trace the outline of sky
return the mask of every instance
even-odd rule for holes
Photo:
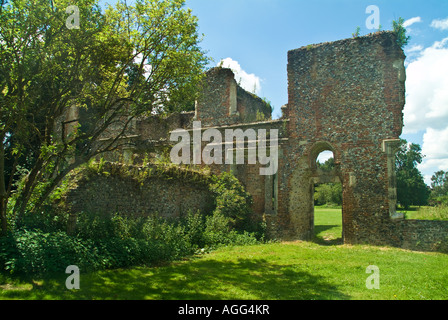
[[[402,138],[410,142],[419,144],[425,157],[419,167],[428,185],[432,175],[439,170],[448,171],[448,0],[427,0],[423,1],[407,0],[316,0],[312,1],[292,0],[186,0],[186,5],[199,20],[199,31],[203,36],[201,46],[213,60],[209,67],[220,65],[231,68],[235,72],[237,81],[247,90],[269,100],[274,108],[273,119],[281,117],[280,107],[288,102],[287,91],[287,51],[307,45],[349,38],[360,26],[360,36],[377,31],[368,29],[368,25],[379,20],[382,30],[392,30],[392,21],[402,17],[405,21],[406,32],[411,38],[404,50],[406,57],[406,102],[404,110],[404,125]],[[371,5],[376,6],[377,11],[365,11]]]

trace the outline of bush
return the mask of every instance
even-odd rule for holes
[[[20,230],[9,234],[9,235],[0,239],[0,261],[5,271],[12,273],[19,273],[43,275],[49,273],[64,273],[67,266],[72,265],[76,265],[84,270],[97,270],[102,262],[94,245],[91,241],[82,241],[77,238],[68,236],[65,232],[46,233],[38,230],[36,231]]]
[[[244,188],[236,177],[230,173],[224,172],[221,175],[212,177],[212,182],[209,187],[211,191],[215,194],[215,198],[216,206],[214,212],[229,218],[229,222],[231,227],[242,231],[251,212],[252,198],[250,194],[246,192]]]
[[[57,211],[50,207],[44,207],[42,211],[31,214],[30,212],[26,211],[23,215],[21,221],[14,223],[14,221],[11,221],[10,225],[14,225],[15,229],[40,230],[48,233],[53,232],[65,231],[66,229],[68,218],[68,214],[64,212]]]
[[[247,231],[249,226],[258,232],[258,236],[262,235],[262,229],[250,223],[248,218],[251,211],[252,198],[234,176],[226,172],[217,177],[213,177],[209,188],[216,195],[216,208],[210,215],[206,216],[198,212],[189,212],[184,218],[174,221],[168,221],[157,216],[145,217],[128,217],[117,214],[102,216],[91,213],[78,213],[75,232],[72,237],[66,233],[68,214],[58,214],[51,210],[45,211],[37,215],[25,215],[23,219],[8,236],[0,238],[0,268],[4,272],[40,275],[52,273],[64,273],[67,266],[74,265],[85,271],[120,268],[141,265],[148,265],[178,259],[192,254],[203,248],[214,248],[224,245],[242,245],[258,243],[256,233]]]
[[[64,273],[67,266],[74,265],[85,271],[120,268],[141,265],[150,265],[162,262],[175,260],[192,254],[199,249],[205,248],[209,250],[220,246],[257,244],[258,240],[254,233],[242,232],[233,229],[231,219],[220,212],[215,212],[211,215],[205,217],[198,212],[190,213],[178,222],[170,222],[158,217],[152,217],[135,219],[113,215],[108,218],[102,218],[89,214],[84,214],[80,216],[78,228],[81,228],[76,235],[70,236],[62,231],[47,232],[37,229],[30,230],[22,229],[11,232],[8,236],[0,238],[0,263],[3,271],[16,274],[35,275],[43,275],[53,273]]]
[[[141,239],[128,238],[124,239],[118,238],[112,238],[108,239],[103,239],[95,243],[101,260],[102,265],[101,268],[112,269],[135,266],[138,265],[151,265],[151,264],[163,261],[170,260],[169,250],[164,250],[165,245],[156,241],[152,242]]]
[[[76,235],[84,239],[98,239],[119,238],[123,239],[132,237],[133,238],[143,238],[143,226],[146,222],[147,219],[142,217],[128,217],[117,214],[114,214],[106,216],[102,216],[95,214],[83,212],[77,215],[76,228]]]
[[[211,216],[207,217],[206,221],[206,225],[203,236],[206,246],[214,247],[218,247],[224,245],[243,245],[256,244],[258,241],[254,234],[246,231],[242,233],[237,232],[236,230],[232,230],[231,225],[231,220],[229,217],[225,217],[222,213],[216,212]]]
[[[191,244],[197,248],[203,248],[205,245],[204,233],[206,226],[206,222],[205,218],[199,211],[195,213],[190,211],[185,218],[181,219],[180,223],[184,226],[185,237]]]

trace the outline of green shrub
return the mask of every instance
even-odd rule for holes
[[[143,227],[147,219],[142,217],[128,217],[118,214],[106,215],[108,216],[82,212],[77,215],[76,228],[76,235],[84,239],[98,239],[119,238],[123,239],[128,238],[144,238],[143,231]]]
[[[407,45],[410,40],[410,36],[406,36],[407,31],[404,25],[405,20],[401,17],[399,17],[398,21],[394,20],[395,21],[392,21],[393,32],[396,34],[397,38],[397,44],[402,48]]]
[[[68,219],[68,214],[64,212],[57,211],[53,208],[45,206],[42,211],[31,214],[30,212],[26,211],[22,216],[22,220],[15,223],[11,223],[15,229],[40,230],[46,232],[54,232],[65,231]]]
[[[95,243],[102,263],[102,268],[111,269],[127,267],[138,265],[150,265],[161,261],[170,260],[170,257],[164,252],[162,243],[146,241],[142,239],[126,238],[128,239],[114,238],[103,239]]]
[[[251,212],[252,198],[234,176],[227,172],[211,178],[210,189],[216,196],[216,208],[209,216],[196,212],[189,212],[184,218],[174,221],[169,221],[155,215],[148,217],[129,217],[117,214],[105,215],[98,215],[94,213],[79,213],[77,217],[75,233],[71,236],[66,233],[68,213],[56,213],[51,207],[40,213],[32,215],[25,214],[20,224],[16,224],[13,230],[8,236],[0,238],[0,270],[12,273],[42,275],[52,273],[64,273],[67,266],[74,265],[85,271],[120,268],[141,265],[148,265],[182,258],[192,254],[203,248],[213,248],[224,245],[244,245],[258,243],[256,233],[247,231],[255,225],[248,218]],[[258,226],[254,229],[261,230]]]
[[[74,265],[85,271],[120,268],[141,265],[150,265],[166,261],[170,261],[191,255],[199,249],[206,248],[214,248],[225,245],[243,245],[254,244],[258,242],[254,233],[240,232],[231,228],[231,219],[218,211],[204,218],[200,213],[191,213],[184,219],[176,223],[171,223],[163,219],[155,217],[134,220],[116,215],[106,219],[102,220],[86,214],[80,221],[84,230],[80,230],[75,236],[70,236],[61,230],[49,233],[38,229],[32,230],[22,229],[12,232],[8,236],[0,238],[0,264],[2,271],[16,274],[41,275],[52,273],[64,273],[67,266]]]
[[[215,212],[214,214],[206,218],[206,226],[203,234],[205,246],[212,247],[218,247],[222,245],[243,245],[256,244],[258,241],[254,234],[249,232],[245,231],[241,233],[231,228],[231,220],[229,217],[225,217],[221,212]]]
[[[182,218],[180,222],[184,227],[185,235],[186,239],[196,248],[203,248],[205,245],[204,232],[206,227],[206,223],[205,218],[199,211],[195,213],[189,211],[186,217]]]
[[[237,178],[230,173],[224,172],[221,175],[212,177],[212,182],[208,188],[214,193],[216,205],[214,212],[221,214],[229,219],[230,226],[238,230],[243,230],[243,227],[247,220],[251,212],[252,198],[250,194],[246,191]]]
[[[9,234],[8,236],[1,238],[0,243],[2,249],[0,255],[0,261],[4,270],[13,273],[35,274],[40,275],[57,272],[64,273],[67,266],[72,265],[76,265],[84,270],[94,270],[100,268],[100,261],[98,252],[91,241],[83,241],[75,237],[71,237],[63,232],[46,233],[39,230],[33,231],[21,230]]]

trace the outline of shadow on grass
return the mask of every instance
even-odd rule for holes
[[[343,244],[343,241],[342,236],[337,238],[325,238],[325,231],[328,230],[335,228],[340,227],[339,225],[315,225],[314,232],[313,242],[320,245],[330,246],[331,245],[339,245]]]
[[[313,242],[320,245],[325,246],[332,246],[341,245],[343,244],[343,240],[342,238],[330,239],[326,239],[319,237],[315,236],[313,239]]]
[[[32,289],[4,291],[0,296],[7,299],[127,299],[140,300],[144,299],[167,300],[229,300],[233,299],[300,300],[307,300],[348,299],[349,297],[339,291],[336,285],[329,282],[326,278],[302,271],[297,270],[293,265],[279,265],[270,263],[263,259],[239,259],[235,261],[220,261],[208,259],[192,258],[187,262],[172,264],[166,267],[152,268],[138,268],[119,270],[113,270],[81,275],[80,290],[69,290],[65,288],[65,278],[44,280],[38,285],[34,284]]]

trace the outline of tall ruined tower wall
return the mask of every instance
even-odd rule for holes
[[[399,138],[402,128],[402,114],[405,96],[405,83],[404,55],[393,33],[383,32],[368,36],[309,46],[288,52],[288,104],[284,114],[289,120],[287,133],[289,140],[283,151],[284,156],[279,165],[279,179],[282,201],[279,205],[277,224],[284,227],[291,236],[308,239],[313,235],[313,204],[314,182],[320,177],[316,167],[316,158],[321,151],[328,150],[333,151],[337,168],[332,172],[333,178],[342,182],[343,190],[343,214],[344,242],[383,241],[375,228],[385,221],[389,221],[395,213],[393,174],[387,151],[391,142]]]

